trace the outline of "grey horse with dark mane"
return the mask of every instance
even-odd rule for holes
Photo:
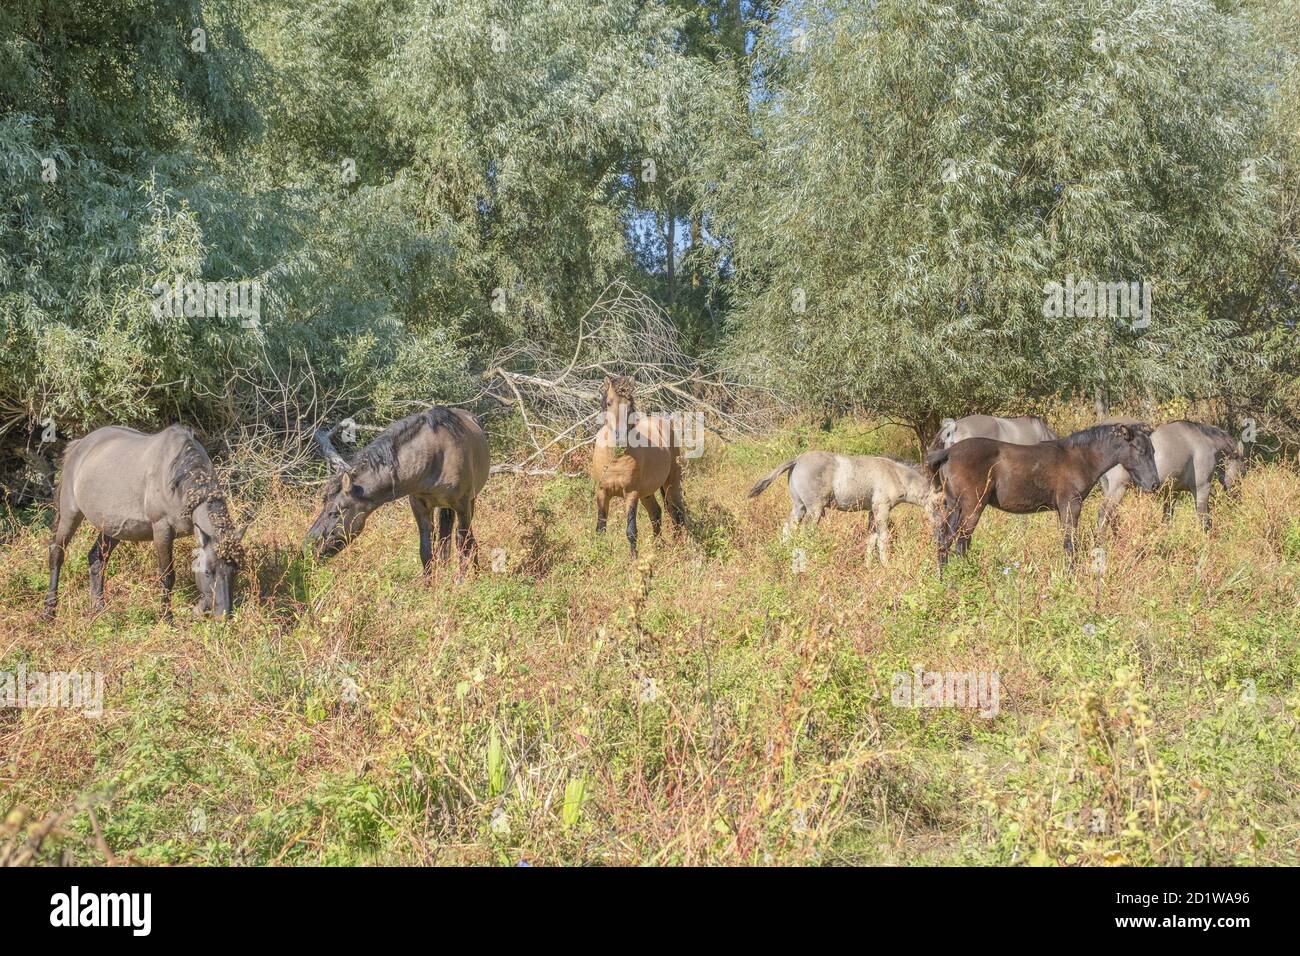
[[[426,577],[431,569],[433,516],[437,512],[439,557],[448,559],[454,522],[460,523],[456,531],[458,553],[465,559],[473,556],[475,545],[471,527],[476,499],[490,475],[488,441],[477,419],[465,410],[434,406],[390,425],[348,463],[331,443],[336,430],[317,429],[315,436],[324,456],[337,470],[322,489],[322,510],[308,532],[306,543],[320,558],[336,555],[361,532],[371,511],[387,503],[407,496],[419,530],[421,566]]]
[[[84,519],[100,532],[89,554],[90,588],[96,611],[104,608],[104,575],[109,556],[120,541],[153,541],[158,564],[164,617],[171,617],[171,593],[174,583],[173,545],[176,538],[193,534],[198,539],[191,566],[200,595],[197,611],[212,610],[218,618],[231,613],[234,582],[242,557],[242,530],[236,529],[207,453],[188,428],[175,425],[153,435],[118,426],[103,427],[67,445],[55,499],[56,510],[49,552],[50,583],[45,602],[45,617],[53,617],[57,609],[59,577],[67,546]]]
[[[1218,478],[1225,490],[1230,490],[1245,472],[1244,445],[1230,434],[1216,427],[1185,420],[1160,425],[1151,432],[1158,481],[1164,492],[1164,519],[1172,518],[1175,493],[1186,490],[1194,495],[1196,509],[1204,530],[1210,529],[1209,502],[1213,479]],[[1103,496],[1097,527],[1103,529],[1123,498],[1133,479],[1125,468],[1118,466],[1104,473],[1099,483]]]

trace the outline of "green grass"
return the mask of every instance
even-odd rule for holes
[[[582,480],[493,478],[477,510],[480,567],[458,578],[450,567],[422,586],[410,511],[397,503],[374,515],[359,542],[324,567],[297,552],[315,498],[289,492],[255,502],[241,610],[228,625],[191,617],[192,583],[179,589],[175,625],[159,621],[148,547],[119,547],[109,571],[107,612],[90,616],[83,530],[66,565],[59,619],[40,622],[47,515],[29,514],[7,528],[0,570],[0,670],[91,670],[105,673],[105,713],[96,719],[62,708],[0,710],[0,809],[12,838],[54,812],[75,811],[46,843],[42,858],[98,863],[105,852],[138,862],[231,864],[528,863],[1293,864],[1298,861],[1300,476],[1288,465],[1263,465],[1215,503],[1215,530],[1204,536],[1186,499],[1166,525],[1152,496],[1127,499],[1102,574],[1065,563],[1053,517],[986,514],[969,557],[938,581],[929,531],[914,507],[896,511],[891,566],[867,563],[863,515],[829,514],[819,531],[781,540],[787,503],[783,478],[754,503],[744,497],[754,479],[807,446],[915,457],[908,433],[846,424],[830,433],[803,427],[713,450],[687,468],[691,532],[651,541],[644,519],[642,562],[631,564],[618,520],[598,538],[589,486]],[[991,720],[969,709],[902,708],[891,704],[891,680],[914,669],[998,673],[1002,702]],[[93,799],[103,846],[80,807]]]

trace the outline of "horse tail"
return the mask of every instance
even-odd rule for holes
[[[938,487],[938,476],[940,468],[948,461],[953,446],[930,451],[924,458],[924,464],[931,477],[932,482]]]
[[[779,466],[764,478],[758,481],[750,490],[748,494],[748,498],[754,498],[761,494],[770,484],[782,474],[788,472],[793,469],[798,460],[797,457],[786,462]]]

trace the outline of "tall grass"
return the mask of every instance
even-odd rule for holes
[[[1261,466],[1215,504],[1215,530],[1204,536],[1186,499],[1167,525],[1153,496],[1130,495],[1102,562],[1065,563],[1054,518],[985,514],[969,556],[938,581],[931,538],[916,508],[897,509],[891,566],[868,563],[864,515],[829,514],[818,532],[780,538],[788,503],[782,480],[754,503],[744,497],[752,480],[802,447],[910,454],[904,432],[844,425],[832,433],[794,428],[710,452],[687,470],[690,532],[651,540],[643,520],[642,560],[632,563],[617,521],[598,538],[590,489],[583,480],[495,478],[476,513],[481,565],[460,576],[449,566],[421,585],[413,520],[402,504],[377,512],[359,541],[327,565],[304,559],[298,548],[316,501],[281,489],[255,504],[241,608],[227,625],[180,613],[193,584],[180,588],[175,625],[159,621],[150,548],[123,545],[111,558],[106,613],[90,615],[84,529],[67,560],[59,619],[39,622],[47,533],[39,514],[9,536],[0,566],[0,669],[103,671],[106,711],[96,719],[62,708],[0,710],[0,814],[12,812],[0,846],[70,807],[75,811],[44,839],[44,859],[232,864],[453,863],[493,864],[1132,863],[1297,863],[1300,475],[1286,465]],[[999,713],[988,719],[969,708],[902,708],[890,702],[894,674],[924,671],[997,672],[1002,687]]]

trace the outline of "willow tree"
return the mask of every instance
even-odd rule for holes
[[[755,52],[767,84],[750,138],[722,157],[714,211],[734,241],[738,308],[733,351],[757,373],[831,406],[855,406],[903,420],[927,437],[941,415],[1016,409],[1032,396],[1187,392],[1222,375],[1226,351],[1258,347],[1227,304],[1251,282],[1253,264],[1270,239],[1272,183],[1260,154],[1266,107],[1250,25],[1244,17],[1195,0],[997,0],[844,2],[812,0],[787,6],[780,27],[766,32]],[[1048,283],[1150,283],[1154,294],[1150,322],[1048,306]]]
[[[617,0],[556,0],[550,3],[373,0],[346,8],[321,0],[291,12],[268,9],[261,42],[270,62],[280,103],[266,147],[307,178],[326,171],[321,188],[336,186],[340,164],[350,160],[356,176],[343,201],[400,208],[414,229],[437,243],[441,255],[413,265],[400,303],[409,322],[444,322],[493,346],[519,334],[565,336],[612,278],[640,273],[629,237],[651,193],[672,195],[727,105],[718,66],[682,48],[687,12],[664,4]]]
[[[209,247],[196,216],[211,209],[214,224],[239,205],[242,188],[222,176],[220,159],[257,136],[260,119],[254,102],[258,64],[239,27],[240,5],[184,0],[123,0],[117,4],[70,0],[65,3],[6,4],[0,12],[0,350],[0,433],[26,420],[50,420],[66,430],[111,418],[145,421],[176,413],[180,383],[190,395],[196,388],[219,387],[224,373],[213,357],[228,351],[237,322],[157,321],[151,309],[153,282],[179,274],[201,277]]]

